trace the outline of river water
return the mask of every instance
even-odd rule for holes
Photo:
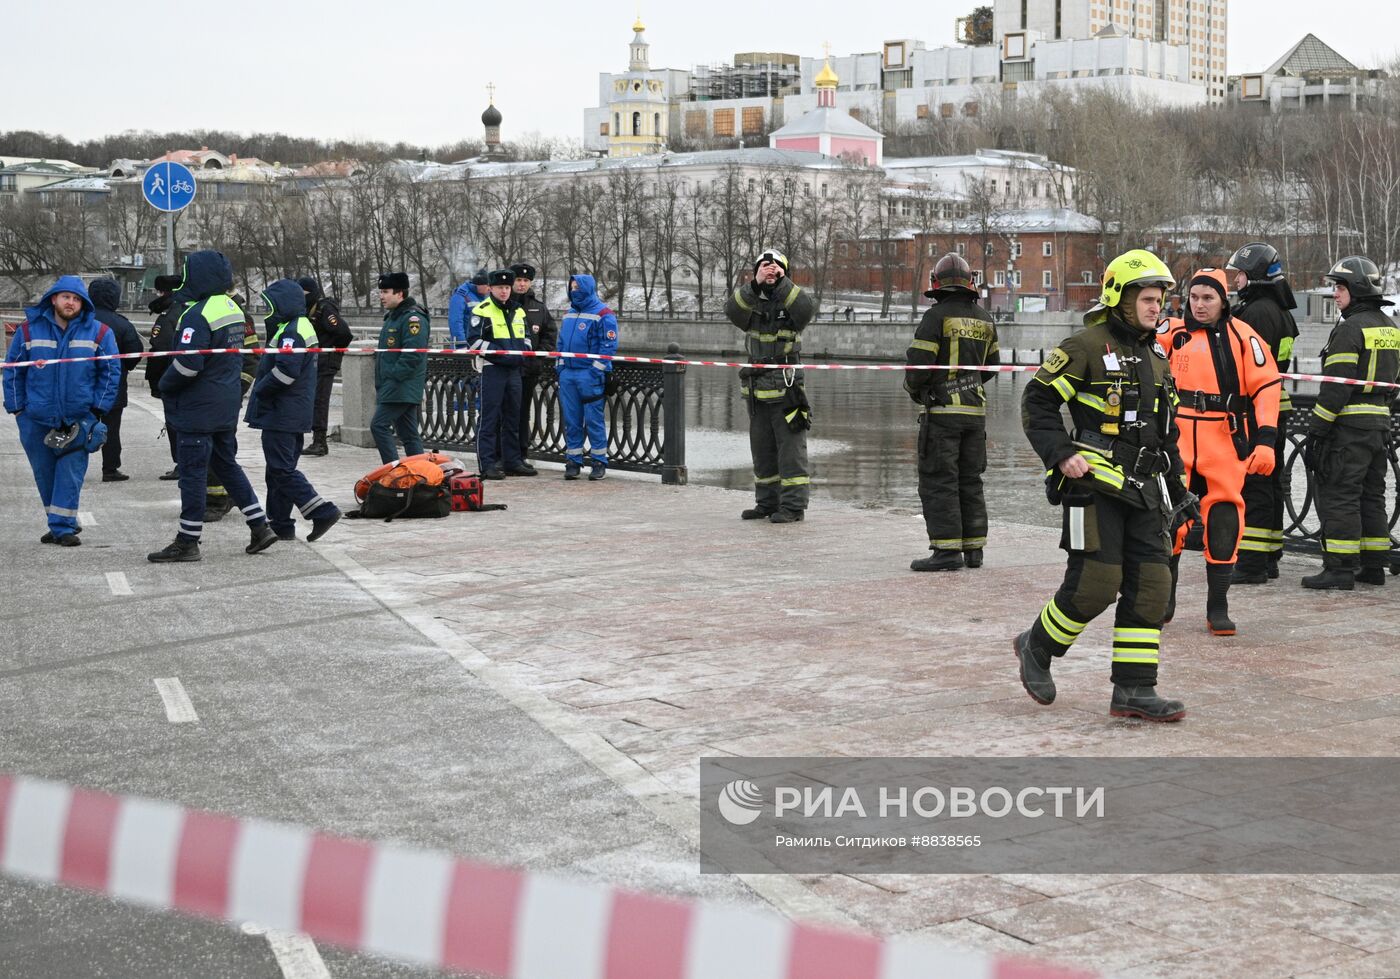
[[[868,507],[920,512],[916,468],[917,408],[902,388],[902,375],[897,372],[853,371],[809,371],[805,377],[815,420],[808,438],[814,497],[844,501]],[[731,369],[692,367],[686,373],[687,430],[686,449],[689,477],[692,482],[742,489],[752,487],[746,408],[738,393],[737,372]],[[984,476],[989,518],[1053,526],[1059,524],[1059,511],[1050,507],[1044,496],[1043,469],[1021,430],[1019,402],[1028,375],[1002,373],[988,387],[988,468]]]

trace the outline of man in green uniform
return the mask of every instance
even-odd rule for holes
[[[403,271],[382,274],[378,282],[381,304],[387,309],[378,342],[381,352],[376,355],[375,376],[377,408],[369,426],[383,463],[394,463],[398,458],[395,442],[395,434],[403,443],[406,457],[424,452],[419,432],[419,412],[424,393],[427,369],[427,354],[412,350],[429,347],[430,323],[428,313],[409,296],[409,278]]]
[[[750,424],[750,442],[755,478],[756,505],[741,512],[742,520],[765,519],[780,524],[802,521],[808,504],[810,487],[806,442],[811,416],[800,371],[780,368],[742,368],[740,393],[747,401]],[[788,277],[788,259],[775,249],[765,249],[755,263],[753,280],[735,289],[726,302],[725,313],[733,325],[746,333],[746,350],[750,363],[779,364],[800,362],[800,334],[817,312],[817,303]]]
[[[999,363],[997,336],[992,318],[977,302],[970,267],[960,255],[949,253],[939,260],[930,274],[930,288],[924,296],[936,300],[923,317],[905,357],[909,365],[941,365],[948,370],[905,371],[904,388],[920,407],[920,433],[917,452],[920,496],[932,555],[911,562],[913,571],[945,571],[981,567],[987,532],[987,515],[981,475],[986,467],[986,398],[983,386],[996,375],[980,368]]]
[[[1383,586],[1390,542],[1384,490],[1388,456],[1386,446],[1396,388],[1323,382],[1320,387],[1304,445],[1304,460],[1313,475],[1322,527],[1324,570],[1301,581],[1309,589],[1353,590],[1355,582]],[[1322,373],[1339,378],[1394,384],[1400,374],[1400,329],[1381,308],[1390,302],[1384,298],[1380,273],[1375,263],[1361,255],[1342,258],[1324,277],[1334,283],[1334,298],[1341,315],[1323,350]]]
[[[1169,564],[1174,516],[1189,507],[1192,499],[1183,481],[1174,415],[1175,396],[1166,354],[1154,337],[1164,294],[1174,281],[1165,264],[1149,251],[1132,250],[1116,258],[1105,270],[1099,303],[1084,316],[1085,328],[1062,342],[1028,383],[1023,398],[1023,426],[1032,445],[1048,469],[1047,490],[1052,502],[1063,506],[1062,548],[1069,553],[1063,584],[1030,627],[1013,641],[1023,686],[1037,703],[1051,704],[1056,692],[1051,673],[1052,657],[1063,655],[1095,617],[1116,602],[1111,678],[1114,685],[1109,714],[1158,721],[1177,721],[1186,714],[1183,703],[1156,694],[1160,632],[1171,587]],[[1066,433],[1060,409],[1067,402],[1074,430]]]

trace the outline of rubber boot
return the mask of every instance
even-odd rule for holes
[[[1206,568],[1208,589],[1207,608],[1207,622],[1210,633],[1217,636],[1232,636],[1236,634],[1236,625],[1229,617],[1227,596],[1235,571],[1235,564],[1214,564],[1208,563]]]
[[[974,569],[982,567],[984,559],[983,549],[970,549],[963,552],[965,566]]]
[[[911,562],[911,570],[918,572],[931,572],[954,571],[964,567],[964,559],[961,552],[950,550],[934,549],[931,555]]]
[[[203,519],[204,523],[218,522],[234,508],[232,497],[225,492],[220,494],[209,494],[206,499],[206,507]]]
[[[1026,630],[1013,640],[1013,646],[1020,665],[1020,677],[1023,687],[1031,698],[1041,705],[1049,705],[1055,700],[1056,690],[1051,673],[1052,655],[1032,642],[1031,630]]]
[[[1180,553],[1172,556],[1169,563],[1171,579],[1171,587],[1168,601],[1163,621],[1164,626],[1173,620],[1176,604],[1176,595],[1179,575]]]
[[[1306,588],[1316,590],[1338,590],[1349,591],[1354,590],[1355,572],[1349,569],[1336,568],[1330,569],[1325,568],[1320,573],[1301,579],[1301,585]]]
[[[1115,684],[1110,707],[1110,715],[1117,717],[1130,717],[1157,722],[1172,722],[1181,720],[1186,714],[1183,702],[1165,699],[1156,694],[1154,687],[1136,686],[1132,687]]]
[[[1358,583],[1375,586],[1384,586],[1386,579],[1386,572],[1384,567],[1376,567],[1372,568],[1363,568],[1356,574],[1354,580]]]
[[[1238,557],[1232,581],[1235,584],[1251,585],[1256,584],[1265,584],[1269,579],[1267,555],[1260,552],[1242,552]]]
[[[741,513],[741,519],[746,520],[767,520],[777,511],[756,507],[743,510]]]
[[[770,523],[779,524],[784,524],[804,521],[805,516],[805,510],[794,510],[780,509],[768,517]],[[595,465],[594,472],[590,474],[589,479],[603,478],[595,474],[603,470]]]
[[[1281,555],[1279,552],[1273,552],[1267,555],[1267,577],[1271,580],[1278,579],[1280,574],[1279,569],[1279,563]]]

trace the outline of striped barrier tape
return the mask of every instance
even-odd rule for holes
[[[1094,973],[1000,955],[963,951],[791,922],[775,913],[659,897],[519,869],[462,860],[445,853],[324,835],[298,826],[189,810],[168,802],[115,795],[36,778],[0,774],[0,874],[95,892],[143,906],[305,934],[318,941],[418,965],[513,979],[982,979],[1093,979]]]
[[[792,364],[680,359],[675,358],[528,350],[512,351],[508,355],[553,359],[584,359],[622,363],[637,363],[684,366],[822,371],[949,371],[962,368],[949,365],[925,364],[917,365],[895,364],[796,363]],[[370,348],[358,347],[281,349],[240,347],[151,352],[33,360],[0,363],[0,369],[27,367],[43,368],[49,365],[103,360],[145,359],[195,354],[201,355],[226,354],[252,355],[296,353],[338,353],[352,355],[367,355],[385,353],[420,353],[440,355],[487,357],[498,353],[467,349],[441,348]],[[1326,382],[1355,386],[1400,389],[1400,383],[1343,378],[1326,375],[1280,372],[1280,378],[1287,380]],[[988,365],[979,369],[987,372],[1014,373],[1039,371],[1039,365]]]

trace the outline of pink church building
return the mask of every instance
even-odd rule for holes
[[[817,108],[771,133],[769,138],[770,148],[814,152],[829,157],[853,159],[870,166],[881,166],[883,137],[881,133],[835,107],[835,95],[838,79],[828,61],[816,78]]]

